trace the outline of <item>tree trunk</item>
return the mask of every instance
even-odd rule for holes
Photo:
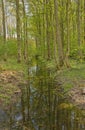
[[[20,19],[19,6],[19,0],[16,0],[16,17],[17,31],[17,39],[18,53],[18,62],[21,62],[21,43],[20,30]]]
[[[47,59],[50,60],[50,32],[49,28],[50,26],[49,15],[48,11],[49,13],[48,6],[49,0],[46,0],[46,34],[47,40],[46,38],[47,46]]]
[[[78,13],[77,19],[78,18],[77,22],[78,20],[77,24],[78,36],[78,44],[79,50],[79,54],[78,54],[80,59],[82,59],[82,55],[81,44],[81,20],[80,11],[81,5],[79,4],[81,4],[80,0],[78,0],[78,1],[77,9]]]
[[[6,62],[7,58],[6,45],[6,25],[5,20],[6,22],[5,17],[5,9],[4,0],[2,0],[2,15],[3,21],[2,19],[3,23],[2,21],[3,25],[3,35],[4,47],[4,59]]]
[[[63,66],[64,62],[63,50],[61,37],[60,28],[59,20],[58,13],[58,1],[56,0],[54,0],[54,8],[55,14],[56,28],[56,36],[58,48],[58,58],[59,66]]]
[[[27,19],[26,15],[25,6],[24,0],[22,0],[23,8],[23,22],[24,26],[23,24],[24,37],[24,58],[26,61],[27,57],[27,43],[28,45],[27,40],[28,42],[27,37]]]
[[[84,45],[85,43],[85,0],[84,1]]]
[[[71,3],[70,4],[70,0],[67,0],[66,7],[66,12],[67,26],[67,43],[66,52],[65,63],[67,67],[70,67],[69,60],[70,46],[70,30],[69,23],[70,25],[69,15],[70,17],[69,11],[69,7]]]

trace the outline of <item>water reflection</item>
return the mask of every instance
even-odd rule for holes
[[[75,107],[70,103],[69,103],[67,99],[65,99],[65,95],[64,95],[62,86],[58,84],[58,86],[55,82],[52,76],[53,71],[49,70],[48,70],[44,67],[37,66],[40,68],[34,67],[30,69],[29,68],[28,83],[26,84],[21,84],[21,94],[20,98],[17,98],[17,102],[12,102],[8,110],[1,110],[0,108],[0,126],[2,130],[4,130],[5,127],[6,129],[7,130],[85,130],[85,110],[81,110]]]

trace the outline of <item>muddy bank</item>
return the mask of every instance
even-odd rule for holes
[[[55,82],[56,82],[57,86],[60,86],[61,87],[63,92],[64,92],[64,94],[68,100],[70,102],[75,106],[76,106],[82,109],[85,109],[85,80],[80,80],[82,79],[78,80],[80,79],[75,79],[73,80],[69,78],[66,78],[58,76]]]
[[[85,109],[85,81],[84,80],[80,80],[79,82],[78,80],[76,84],[75,82],[73,87],[68,93],[70,101],[75,105],[81,108],[81,109]]]
[[[9,70],[5,70],[5,71],[0,72],[0,105],[1,107],[8,106],[11,102],[15,102],[20,95],[21,95],[21,91],[20,84],[25,83],[24,79],[24,75],[23,72],[18,72]]]

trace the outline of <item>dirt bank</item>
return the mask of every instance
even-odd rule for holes
[[[67,77],[57,76],[56,81],[55,81],[57,85],[57,88],[59,85],[62,89],[62,91],[64,91],[66,97],[69,101],[70,102],[75,106],[77,106],[82,109],[85,109],[85,80],[77,79],[78,78],[72,79]]]
[[[85,109],[85,81],[83,80],[79,80],[81,81],[77,81],[77,83],[74,83],[74,85],[72,89],[68,92],[68,94],[72,103],[77,106],[83,109]]]
[[[9,103],[14,102],[15,102],[18,97],[21,93],[21,89],[20,89],[19,85],[24,82],[23,78],[24,76],[23,72],[18,72],[9,70],[5,70],[5,71],[0,72],[0,106],[3,107],[6,105],[8,106]]]

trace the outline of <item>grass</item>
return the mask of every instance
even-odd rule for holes
[[[67,69],[62,72],[64,73],[60,74],[65,77],[71,78],[72,79],[77,78],[81,79],[85,79],[85,62],[81,63],[76,62],[71,68],[67,70]],[[74,67],[74,65],[75,65],[75,66]]]
[[[0,63],[1,67],[2,65],[2,69],[6,70],[10,70],[21,71],[19,70],[24,71],[26,72],[27,65],[26,64],[22,62],[23,63],[17,63],[17,60],[14,58],[9,58],[11,59],[7,59],[7,61],[1,60]]]
[[[66,92],[67,92],[72,88],[73,88],[74,85],[81,84],[82,86],[82,83],[83,85],[82,80],[85,80],[85,62],[84,61],[81,63],[77,61],[73,60],[75,61],[71,60],[71,68],[67,69],[64,69],[61,71],[60,72],[58,75],[58,77],[59,77],[61,82],[63,83],[63,87],[65,91]]]

